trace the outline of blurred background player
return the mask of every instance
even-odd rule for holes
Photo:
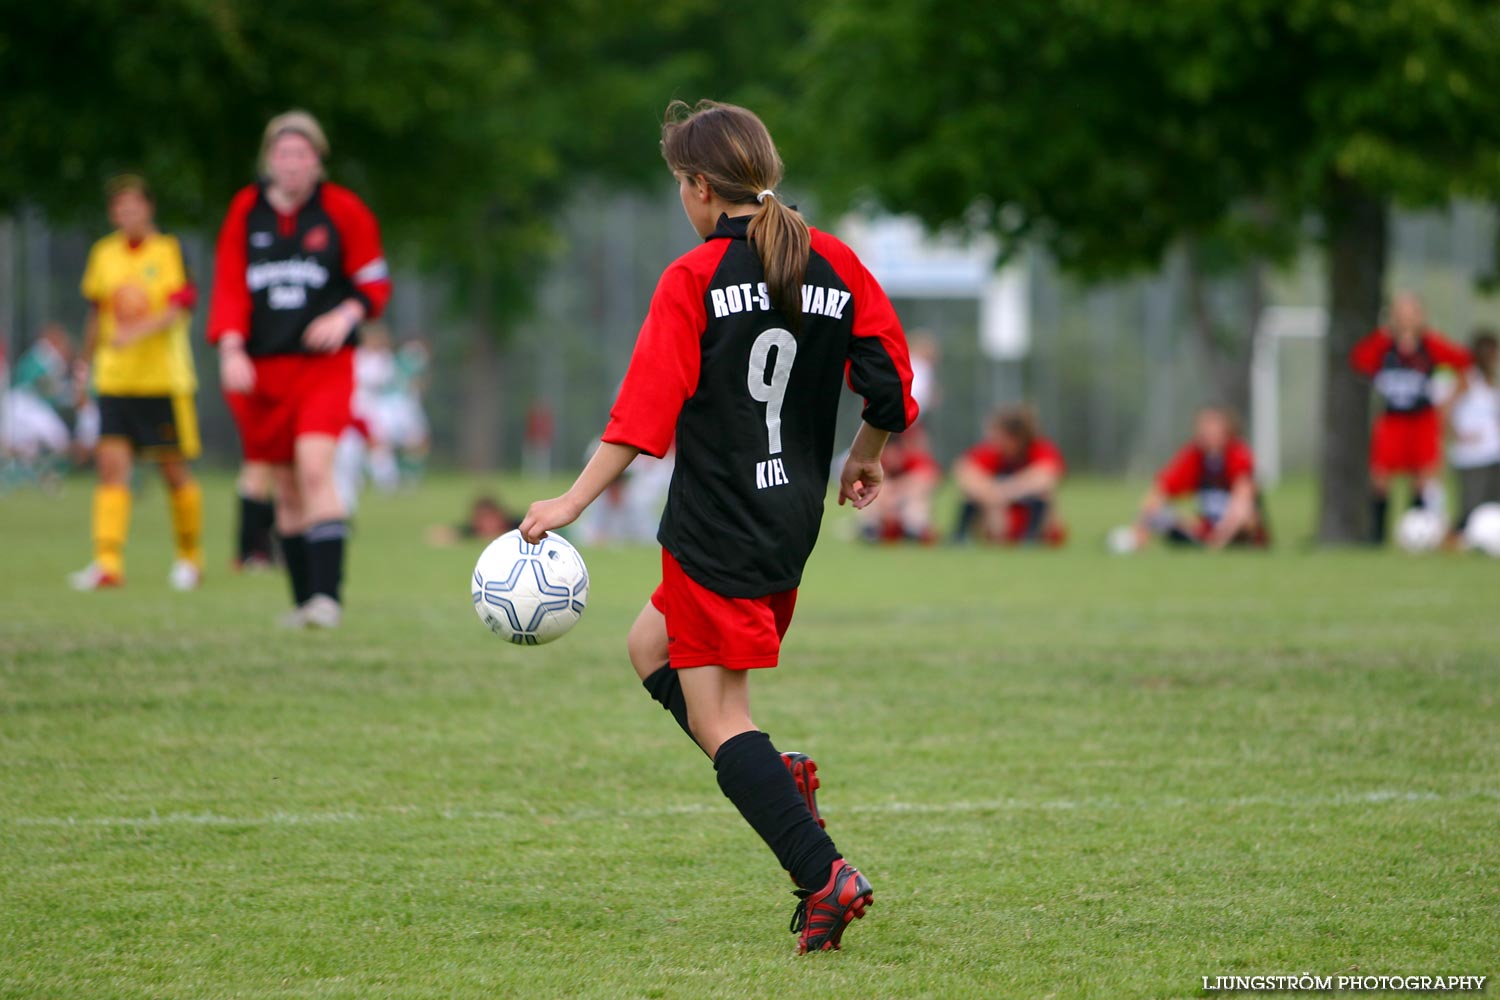
[[[1057,510],[1057,491],[1066,469],[1062,453],[1052,442],[1041,435],[1034,411],[1026,405],[1011,405],[997,410],[990,420],[986,438],[968,450],[957,462],[954,469],[955,480],[963,496],[954,541],[964,541],[974,532],[983,540],[1008,544],[1037,543],[1056,546],[1065,542],[1066,532]]]
[[[98,477],[93,506],[93,562],[70,578],[75,589],[91,590],[123,584],[125,546],[130,517],[132,464],[136,455],[156,463],[168,488],[176,551],[168,582],[175,590],[194,590],[202,580],[202,493],[187,465],[200,451],[195,400],[196,380],[188,335],[188,323],[197,294],[175,237],[158,232],[154,224],[154,201],[145,180],[129,174],[111,180],[106,190],[109,217],[116,230],[93,245],[82,282],[82,293],[90,306],[82,360],[91,367],[99,414],[99,439],[94,453]]]
[[[1216,549],[1231,545],[1267,546],[1268,535],[1254,476],[1253,453],[1240,436],[1237,420],[1227,408],[1205,407],[1195,417],[1194,436],[1159,473],[1155,485],[1142,502],[1139,518],[1133,530],[1137,547],[1154,534],[1173,544],[1199,546]],[[1187,495],[1196,497],[1197,509],[1195,518],[1182,518],[1171,503]]]
[[[1462,533],[1470,515],[1478,506],[1487,503],[1500,503],[1500,389],[1496,385],[1497,338],[1493,330],[1483,329],[1476,332],[1469,346],[1473,364],[1468,370],[1466,387],[1457,394],[1450,407],[1451,441],[1449,447],[1449,461],[1457,476],[1460,496],[1454,530],[1456,535]]]
[[[19,359],[14,368],[14,382],[9,384],[0,403],[0,457],[4,458],[4,481],[6,485],[28,483],[54,484],[60,476],[68,457],[71,440],[67,425],[57,407],[68,401],[72,390],[69,374],[75,353],[72,339],[60,324],[52,323],[43,328],[36,341]]]
[[[1371,542],[1380,546],[1386,539],[1390,487],[1395,476],[1411,477],[1412,506],[1437,510],[1442,506],[1438,478],[1441,471],[1444,417],[1433,400],[1433,373],[1440,367],[1451,367],[1458,375],[1457,393],[1462,396],[1469,353],[1427,326],[1422,301],[1414,294],[1405,292],[1397,294],[1390,304],[1388,325],[1369,334],[1352,349],[1349,362],[1355,371],[1371,379],[1383,406],[1372,430],[1370,449],[1371,505]]]
[[[919,423],[900,435],[891,435],[881,459],[886,478],[878,502],[861,511],[861,536],[868,542],[914,541],[929,545],[937,540],[932,521],[933,497],[942,480],[943,468],[933,455],[924,426]]]
[[[424,535],[428,544],[438,547],[450,547],[465,541],[476,541],[486,543],[519,526],[520,518],[506,510],[498,498],[493,495],[486,494],[475,498],[463,522],[454,525],[443,524],[431,526]]]
[[[374,215],[352,191],[322,180],[329,146],[319,123],[307,112],[293,111],[275,117],[264,130],[260,158],[265,180],[242,189],[232,201],[219,237],[208,337],[219,349],[222,385],[240,435],[245,460],[271,467],[275,490],[275,519],[295,605],[282,623],[290,627],[335,627],[340,623],[346,516],[333,471],[337,440],[349,423],[354,381],[353,344],[360,322],[378,317],[390,294],[390,282]]]

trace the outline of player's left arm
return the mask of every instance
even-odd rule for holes
[[[1448,427],[1448,418],[1453,404],[1466,393],[1469,386],[1468,370],[1473,365],[1473,358],[1468,350],[1440,335],[1429,334],[1427,344],[1428,350],[1437,365],[1450,368],[1454,374],[1454,381],[1451,391],[1441,400],[1435,401],[1442,427]]]
[[[1253,476],[1245,474],[1238,477],[1232,484],[1229,501],[1224,512],[1205,541],[1208,548],[1221,549],[1230,544],[1253,520],[1256,492]]]
[[[1061,481],[1063,470],[1056,462],[1045,460],[1035,462],[1018,472],[995,483],[995,503],[1005,505],[1031,496],[1051,496]]]
[[[182,259],[180,247],[174,237],[167,237],[171,242],[173,252],[170,259],[168,280],[175,279],[176,285],[163,307],[137,320],[117,323],[111,342],[116,346],[123,347],[149,337],[167,332],[188,319],[197,301],[196,287]]]
[[[815,231],[813,248],[829,262],[850,293],[853,320],[846,364],[846,381],[865,401],[863,420],[874,428],[899,434],[917,422],[919,407],[912,393],[913,374],[907,341],[897,313],[881,285],[849,248],[826,233]]]
[[[391,293],[389,270],[383,251],[377,220],[368,207],[353,193],[339,187],[325,186],[325,206],[339,232],[343,249],[342,269],[354,288],[354,294],[309,323],[303,337],[305,345],[315,351],[332,352],[342,348],[357,325],[364,320],[378,318],[382,313]]]

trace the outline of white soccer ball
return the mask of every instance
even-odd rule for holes
[[[527,543],[516,529],[497,537],[480,555],[472,577],[473,604],[477,614],[493,633],[517,645],[541,645],[558,639],[577,623],[588,600],[589,576],[582,557],[570,543],[554,533],[535,544]]]
[[[1109,532],[1106,541],[1109,551],[1117,555],[1123,555],[1135,552],[1139,547],[1139,539],[1135,526],[1117,526]]]
[[[1397,524],[1396,537],[1397,544],[1404,550],[1410,553],[1422,553],[1434,550],[1441,544],[1446,533],[1446,527],[1441,516],[1434,512],[1421,508],[1413,508],[1404,513]]]
[[[1470,514],[1465,526],[1464,541],[1469,548],[1482,552],[1492,557],[1500,558],[1500,503],[1487,503],[1479,506]]]

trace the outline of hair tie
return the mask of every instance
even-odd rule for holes
[[[756,197],[757,202],[763,204],[767,197],[775,199],[775,193],[770,189],[765,189],[759,193]]]

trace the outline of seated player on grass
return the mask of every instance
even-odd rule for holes
[[[1254,461],[1250,447],[1240,438],[1236,419],[1228,409],[1207,406],[1196,415],[1194,436],[1159,473],[1155,485],[1142,502],[1140,515],[1135,527],[1137,546],[1155,534],[1169,544],[1219,549],[1230,545],[1264,547],[1270,543],[1260,496],[1254,480]],[[1197,502],[1196,516],[1184,518],[1172,505],[1174,500],[1193,495]]]
[[[874,542],[916,541],[929,545],[937,540],[932,523],[932,498],[942,479],[942,467],[933,456],[926,431],[920,424],[903,433],[890,438],[882,455],[882,464],[886,478],[879,502],[862,511],[861,535],[864,540]]]
[[[1000,408],[991,418],[986,438],[968,450],[954,466],[955,479],[964,499],[955,533],[955,541],[965,541],[972,531],[984,540],[1008,544],[1040,543],[1059,547],[1066,539],[1066,530],[1057,512],[1056,492],[1067,468],[1060,450],[1039,432],[1036,416],[1029,406],[1016,405]]]
[[[454,546],[466,541],[479,541],[487,543],[518,526],[521,520],[506,510],[494,495],[481,495],[474,500],[464,522],[452,525],[444,524],[431,526],[424,535],[429,544],[438,547]]]

